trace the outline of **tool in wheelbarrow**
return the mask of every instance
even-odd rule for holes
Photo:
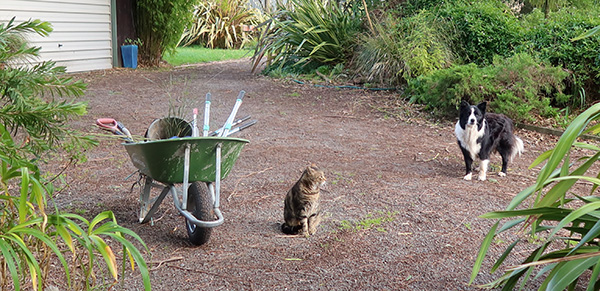
[[[236,115],[238,110],[242,103],[242,100],[245,94],[245,90],[244,92],[243,90],[239,92],[238,98],[237,98],[231,113],[226,122],[224,126],[224,130],[218,135],[220,136],[227,136],[229,131],[231,130],[231,127]]]
[[[243,130],[257,123],[257,120],[253,120],[249,122],[238,127],[233,128],[228,132],[227,136],[229,136],[233,134]]]
[[[122,123],[115,120],[116,119],[108,118],[101,118],[96,120],[96,124],[102,129],[112,132],[114,134],[123,136],[123,139],[127,142],[133,142],[133,139],[130,132],[129,131]]]
[[[209,119],[211,100],[211,94],[209,93],[206,94],[205,105],[205,110],[203,126],[203,135],[204,137],[208,136],[209,128],[210,130],[209,123]]]
[[[197,125],[197,121],[198,109],[196,108],[194,108],[193,111],[192,129],[192,135],[193,137],[197,137],[199,134]]]
[[[138,142],[127,142],[123,144],[134,166],[139,170],[143,181],[140,193],[140,201],[141,205],[138,218],[140,223],[150,222],[166,195],[172,195],[174,206],[185,219],[189,239],[193,244],[200,245],[208,241],[213,228],[223,224],[224,218],[220,208],[220,190],[221,180],[225,179],[232,169],[243,148],[249,141],[245,139],[230,137],[226,136],[248,126],[231,129],[232,122],[240,106],[243,95],[241,90],[233,110],[228,119],[220,136],[196,136],[200,133],[192,128],[196,123],[193,118],[191,124],[180,118],[170,117],[155,120],[147,130],[148,136],[147,140]],[[205,108],[205,118],[208,113],[209,103]],[[203,129],[208,127],[208,122],[206,118]],[[227,128],[228,134],[224,133]],[[174,126],[178,128],[168,128]]]
[[[249,115],[245,116],[244,117],[237,120],[232,123],[232,127],[244,122],[250,119],[252,117]],[[209,136],[219,136],[220,134],[224,129],[224,127],[222,127],[212,132],[211,133],[210,131]],[[231,135],[231,132],[230,133]]]

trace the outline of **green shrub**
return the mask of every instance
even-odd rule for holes
[[[430,12],[424,11],[413,16],[404,18],[397,22],[391,14],[387,16],[386,21],[375,24],[376,36],[369,35],[361,37],[361,44],[358,48],[353,63],[358,73],[366,76],[369,82],[376,81],[384,85],[399,85],[409,79],[422,75],[427,75],[436,70],[447,67],[453,62],[453,54],[447,44],[448,25],[438,19]]]
[[[506,5],[499,1],[474,1],[470,3],[464,3],[460,2],[455,5],[445,5],[439,11],[439,16],[443,17],[454,27],[456,34],[453,35],[453,50],[465,63],[473,62],[479,65],[486,65],[492,63],[494,56],[498,55],[506,57],[511,56],[514,52],[514,48],[522,42],[522,29],[517,19],[510,11]]]
[[[357,2],[349,2],[345,4],[332,0],[290,0],[290,9],[280,6],[280,14],[272,17],[268,23],[262,25],[263,29],[254,58],[257,64],[265,55],[268,60],[268,67],[277,66],[281,67],[292,65],[297,66],[311,63],[316,67],[325,64],[345,63],[353,51],[357,35],[361,28],[363,12]]]
[[[185,28],[191,21],[192,14],[195,1],[181,0],[139,0],[135,2],[136,8],[134,13],[137,33],[139,38],[143,45],[139,47],[139,64],[146,66],[158,66],[162,60],[162,55],[166,52],[174,52]]]
[[[558,110],[551,105],[570,99],[562,93],[568,73],[558,67],[547,66],[541,64],[528,54],[518,54],[507,59],[496,57],[492,66],[478,67],[474,64],[460,65],[436,71],[430,75],[420,77],[410,81],[406,92],[412,102],[424,104],[433,112],[442,115],[455,116],[456,110],[462,99],[474,104],[486,100],[494,112],[503,113],[517,121],[526,121],[534,114],[550,117],[556,116]]]
[[[472,271],[470,283],[474,281],[495,238],[509,231],[516,234],[516,238],[497,259],[490,272],[498,270],[507,258],[515,258],[522,261],[520,265],[505,268],[505,273],[496,280],[484,286],[494,288],[502,287],[502,290],[516,290],[519,285],[523,288],[532,275],[544,279],[538,290],[579,290],[579,286],[587,283],[587,290],[597,290],[600,285],[600,247],[597,242],[600,237],[600,201],[596,192],[600,184],[597,164],[600,158],[600,148],[592,144],[577,141],[581,135],[598,132],[599,127],[597,122],[600,117],[600,104],[596,104],[575,118],[557,142],[555,148],[540,155],[529,168],[545,163],[538,176],[536,183],[517,194],[504,211],[486,213],[480,217],[497,220],[484,239]],[[588,196],[583,188],[573,186],[579,182],[592,185]],[[577,160],[571,158],[571,152],[585,152],[590,154]],[[504,219],[511,219],[500,226],[500,222]]]
[[[109,276],[116,284],[118,276],[115,252],[106,242],[107,237],[121,244],[124,262],[129,258],[132,268],[136,263],[141,272],[145,289],[150,290],[149,271],[140,253],[129,238],[144,245],[139,236],[127,229],[119,226],[111,212],[105,212],[98,215],[91,221],[70,213],[52,213],[46,210],[47,202],[54,195],[52,182],[44,180],[44,176],[37,164],[48,159],[48,154],[59,152],[72,161],[83,156],[82,151],[95,145],[95,141],[83,134],[69,128],[68,124],[73,118],[86,114],[86,105],[80,102],[68,101],[64,99],[83,95],[86,85],[65,75],[66,69],[52,62],[28,63],[39,58],[40,47],[30,47],[25,37],[28,32],[46,36],[53,30],[49,23],[36,20],[15,23],[14,19],[0,25],[0,290],[21,290],[23,285],[32,284],[22,289],[44,290],[49,269],[55,269],[54,263],[60,263],[60,274],[65,276],[65,290],[88,290],[95,285],[95,276]],[[107,274],[99,274],[98,259],[105,259]],[[70,254],[73,259],[68,262],[66,257]]]
[[[572,41],[571,39],[596,26],[600,25],[599,8],[585,9],[568,8],[550,14],[549,19],[544,19],[541,12],[535,12],[527,15],[524,21],[524,25],[527,29],[525,33],[525,42],[518,47],[518,51],[522,51],[537,55],[542,59],[549,61],[553,66],[560,66],[573,72],[575,77],[576,86],[585,88],[592,100],[597,100],[600,83],[598,79],[600,72],[600,35],[576,41]]]
[[[422,10],[434,11],[446,5],[457,5],[462,4],[466,2],[465,0],[452,0],[448,1],[430,0],[405,0],[399,5],[396,10],[398,10],[400,15],[409,16],[420,13]]]
[[[179,43],[180,46],[201,45],[209,48],[236,49],[242,48],[251,41],[252,36],[249,29],[259,22],[260,11],[253,9],[248,9],[249,4],[247,0],[204,0],[195,6],[193,19],[193,23],[186,28]]]

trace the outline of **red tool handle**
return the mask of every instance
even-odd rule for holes
[[[112,129],[117,130],[117,122],[115,119],[109,118],[100,118],[96,120],[96,124],[101,127],[107,129]]]

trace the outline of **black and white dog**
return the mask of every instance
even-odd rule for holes
[[[486,104],[485,101],[475,106],[465,101],[461,101],[459,119],[455,127],[455,134],[464,157],[466,168],[465,180],[471,180],[472,176],[472,164],[474,159],[480,158],[480,169],[478,179],[484,181],[486,178],[490,155],[496,150],[502,157],[502,168],[498,175],[506,177],[508,161],[518,154],[520,155],[524,150],[523,141],[513,134],[513,125],[512,120],[502,114],[486,113]]]

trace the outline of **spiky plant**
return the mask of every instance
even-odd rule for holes
[[[362,28],[362,20],[364,13],[360,1],[343,2],[334,0],[290,0],[287,6],[280,5],[278,14],[272,17],[263,26],[263,31],[254,58],[257,64],[265,55],[269,60],[269,64],[278,66],[316,64],[314,65],[343,63],[348,60],[354,49],[357,36]]]
[[[193,23],[185,30],[179,43],[179,46],[187,46],[195,44],[204,46],[210,48],[237,49],[242,48],[251,41],[252,37],[251,28],[259,22],[260,18],[260,13],[257,9],[248,9],[248,0],[210,0],[208,1],[201,1],[195,8],[193,19]]]
[[[563,134],[553,149],[542,154],[533,162],[531,167],[545,163],[538,176],[536,183],[517,194],[504,211],[496,211],[482,215],[482,217],[497,220],[483,241],[473,269],[470,283],[474,281],[495,238],[510,230],[518,235],[496,261],[491,270],[493,272],[499,269],[508,258],[515,257],[521,260],[520,264],[506,267],[503,275],[495,281],[484,286],[506,290],[522,289],[535,273],[535,278],[545,278],[537,290],[574,290],[579,285],[587,285],[587,290],[598,290],[600,286],[600,246],[598,242],[600,238],[600,198],[596,195],[600,182],[597,166],[600,159],[600,148],[596,145],[579,141],[583,134],[598,134],[600,127],[597,123],[600,118],[600,104],[595,104],[575,118]],[[579,181],[590,185],[588,194],[574,188]],[[590,154],[572,161],[572,154],[586,149]],[[527,246],[531,244],[535,246],[527,251],[518,251],[519,246]],[[503,219],[508,219],[501,227],[499,221]]]
[[[48,149],[59,141],[73,137],[76,133],[67,129],[62,125],[73,116],[86,114],[86,103],[61,100],[57,97],[68,96],[76,97],[83,95],[86,86],[83,82],[74,80],[70,77],[64,75],[66,69],[51,61],[35,63],[30,62],[39,58],[40,47],[30,47],[25,38],[25,33],[36,33],[46,37],[52,30],[49,23],[36,20],[27,21],[22,23],[15,23],[14,18],[7,23],[0,25],[0,98],[0,123],[4,124],[8,130],[14,134],[22,132],[20,136],[28,141],[22,150],[31,151],[36,154]],[[81,136],[70,140],[76,142],[80,141]]]

